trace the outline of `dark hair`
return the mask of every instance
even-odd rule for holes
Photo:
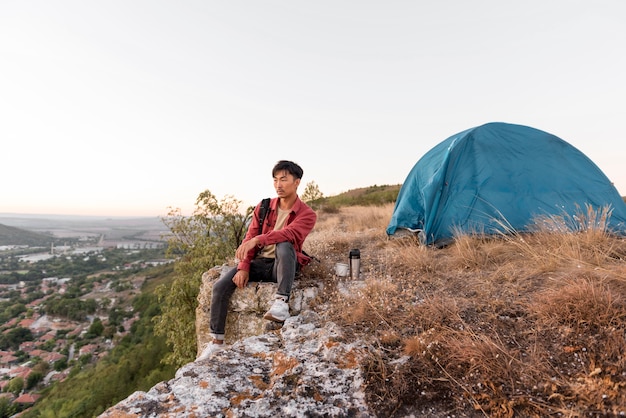
[[[280,171],[286,171],[297,179],[301,179],[303,175],[303,169],[297,164],[291,161],[284,160],[280,160],[275,165],[272,170],[272,176],[275,177],[276,173]]]

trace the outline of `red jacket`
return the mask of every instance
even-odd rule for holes
[[[277,208],[279,197],[271,198],[270,205],[266,218],[262,228],[262,234],[258,235],[259,229],[259,221],[260,203],[255,207],[252,221],[248,228],[244,241],[245,242],[256,236],[259,240],[261,246],[265,246],[282,242],[288,242],[292,243],[296,252],[298,263],[302,266],[307,265],[312,259],[302,253],[302,248],[304,241],[315,225],[317,217],[316,213],[307,205],[297,197],[286,222],[283,228],[275,231],[273,228],[277,220]],[[245,259],[240,261],[237,267],[240,270],[250,271],[250,263],[257,253],[258,249],[253,249],[248,254]]]

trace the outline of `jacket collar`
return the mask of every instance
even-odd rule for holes
[[[291,209],[291,212],[296,213],[298,213],[302,208],[304,204],[299,197],[299,196],[296,195],[296,199]],[[277,211],[278,201],[279,203],[279,199],[280,198],[276,197],[270,200],[270,207],[272,210]]]

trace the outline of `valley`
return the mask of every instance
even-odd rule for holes
[[[0,235],[0,384],[2,402],[8,404],[15,413],[28,407],[38,400],[40,392],[52,383],[66,379],[75,368],[96,362],[107,354],[128,335],[138,315],[133,306],[134,298],[139,295],[152,270],[166,265],[174,261],[165,258],[167,228],[159,221],[144,218],[126,219],[79,217],[56,217],[44,218],[18,215],[0,216],[0,225],[11,234]]]

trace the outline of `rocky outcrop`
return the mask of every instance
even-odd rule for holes
[[[310,308],[321,291],[321,283],[304,280],[296,280],[289,303],[292,316],[281,328],[268,331],[268,322],[262,318],[274,299],[276,283],[252,283],[245,289],[236,291],[231,299],[226,330],[226,348],[206,360],[192,362],[179,369],[173,379],[157,384],[147,392],[136,392],[101,415],[100,418],[164,417],[371,417],[365,398],[363,383],[359,362],[367,351],[357,343],[344,342],[341,330],[334,323],[325,321]],[[209,270],[203,275],[196,314],[198,353],[210,339],[208,322],[212,284],[230,268],[226,265]]]
[[[262,283],[250,282],[246,289],[237,289],[231,298],[226,327],[226,343],[231,343],[249,337],[265,333],[269,322],[263,319],[263,315],[267,312],[274,300],[277,285],[273,283]],[[198,345],[198,354],[210,339],[209,318],[213,283],[222,275],[233,267],[224,265],[211,269],[203,274],[201,286],[198,297],[198,305],[196,309],[196,333]],[[313,283],[305,280],[295,280],[289,303],[291,315],[297,315],[302,311],[308,309],[321,290],[321,285],[318,281]]]
[[[366,403],[359,362],[365,354],[365,349],[356,343],[346,343],[339,328],[332,323],[323,321],[318,314],[309,309],[288,319],[281,329],[241,340],[205,360],[190,363],[180,368],[172,380],[157,384],[147,392],[137,392],[102,414],[100,418],[159,417],[373,417]]]

